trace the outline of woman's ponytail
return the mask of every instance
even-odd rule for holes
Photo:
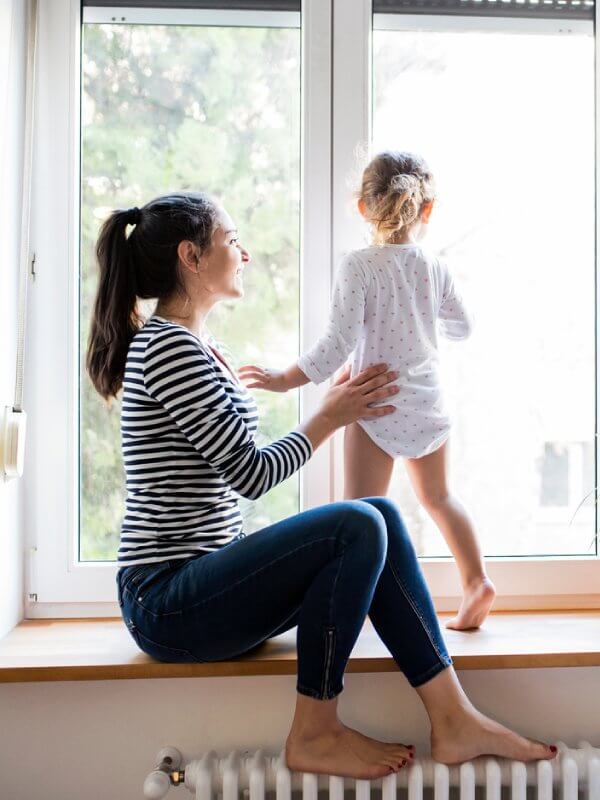
[[[87,370],[95,388],[105,400],[115,397],[122,386],[128,349],[134,335],[142,324],[137,311],[137,285],[135,265],[126,233],[127,226],[138,223],[141,212],[135,208],[128,211],[119,210],[112,213],[102,226],[96,248],[96,254],[99,267],[99,282],[92,316],[86,362]]]
[[[178,246],[181,241],[188,240],[193,242],[203,251],[209,247],[217,224],[218,210],[214,200],[203,193],[179,192],[155,198],[140,209],[136,207],[126,211],[114,211],[102,226],[96,248],[96,253],[99,266],[99,282],[92,315],[86,362],[88,372],[94,386],[101,396],[107,400],[116,396],[122,387],[128,350],[134,336],[143,323],[137,304],[138,300],[154,300],[171,297],[175,291],[184,292],[179,276]],[[128,237],[126,231],[128,225],[135,226]]]

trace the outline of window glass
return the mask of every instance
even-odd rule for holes
[[[486,555],[595,554],[595,460],[594,43],[592,34],[517,33],[477,29],[477,19],[466,30],[374,30],[374,153],[387,148],[418,152],[429,162],[437,180],[437,198],[426,243],[447,260],[476,319],[473,337],[464,343],[441,342],[443,385],[455,419],[450,441],[452,486],[474,518]],[[435,556],[449,553],[439,532],[416,503],[400,462],[394,474],[393,495],[405,512],[420,555]],[[427,28],[435,27],[435,18],[427,18]]]
[[[81,269],[80,310],[81,357],[80,428],[80,556],[82,560],[113,560],[116,556],[124,497],[124,479],[119,440],[119,402],[108,409],[93,389],[84,371],[85,350],[97,274],[93,247],[101,223],[111,209],[139,206],[161,193],[179,189],[205,190],[221,200],[238,225],[240,240],[250,250],[253,261],[245,273],[245,300],[220,307],[209,319],[211,331],[234,355],[238,365],[259,359],[265,363],[286,363],[297,357],[299,342],[299,269],[300,29],[292,28],[84,24],[82,80]],[[299,481],[296,475],[254,504],[243,503],[247,532],[299,511]],[[296,425],[298,417],[297,392],[284,395],[257,394],[261,416],[261,443],[284,434]]]

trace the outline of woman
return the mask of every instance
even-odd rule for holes
[[[100,275],[87,356],[88,371],[96,389],[107,400],[123,389],[122,438],[128,493],[119,552],[118,595],[124,619],[140,649],[162,661],[216,661],[235,657],[297,625],[298,674],[296,711],[286,745],[287,763],[292,770],[374,779],[399,769],[413,758],[413,747],[376,741],[344,726],[336,714],[346,663],[367,614],[404,674],[420,696],[431,720],[432,757],[446,763],[458,763],[484,753],[525,760],[552,758],[557,749],[521,737],[480,714],[468,701],[455,675],[415,553],[396,507],[383,497],[334,503],[299,514],[246,537],[234,493],[255,499],[294,473],[338,427],[394,411],[380,403],[398,391],[384,365],[370,367],[351,380],[347,371],[330,388],[317,412],[285,437],[262,449],[255,446],[256,404],[204,332],[206,319],[216,302],[243,296],[242,275],[250,260],[226,211],[206,195],[189,193],[156,198],[141,209],[114,212],[103,225],[97,247]],[[143,326],[136,307],[138,298],[158,298],[155,314]]]

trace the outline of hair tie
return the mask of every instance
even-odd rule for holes
[[[126,222],[131,225],[135,225],[139,224],[141,217],[141,210],[137,207],[132,207],[127,213],[127,218]]]

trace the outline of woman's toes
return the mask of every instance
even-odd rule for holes
[[[392,745],[390,748],[390,752],[394,754],[399,759],[405,759],[412,758],[413,756],[412,752],[408,750],[405,746],[401,745]]]
[[[546,760],[555,758],[557,754],[557,748],[552,745],[547,745],[543,743],[535,741],[531,741],[532,749],[532,760]]]

